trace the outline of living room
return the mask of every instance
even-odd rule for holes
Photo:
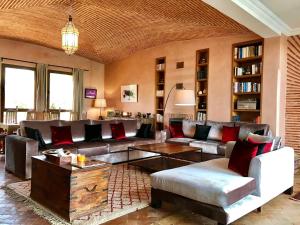
[[[249,2],[236,0],[228,1],[215,0],[191,1],[101,1],[85,0],[55,1],[5,0],[0,5],[1,110],[0,137],[0,224],[187,224],[300,224],[297,214],[300,207],[300,177],[299,102],[300,23],[298,14],[299,2],[290,0],[286,2],[258,0]]]

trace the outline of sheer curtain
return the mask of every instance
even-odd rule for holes
[[[36,84],[36,91],[35,95],[36,111],[39,112],[43,112],[47,110],[47,95],[48,91],[47,90],[48,86],[47,83],[48,69],[48,65],[44,64],[37,64]]]
[[[73,113],[74,111],[77,115],[77,119],[81,119],[82,118],[83,106],[83,77],[84,71],[80,69],[75,69],[77,68],[73,69],[73,86],[74,84],[73,92]]]

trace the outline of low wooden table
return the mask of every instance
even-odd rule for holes
[[[157,143],[153,144],[143,145],[128,147],[127,153],[128,161],[130,161],[129,154],[131,150],[136,150],[155,153],[159,154],[160,156],[148,159],[144,159],[129,163],[132,165],[141,167],[152,172],[160,171],[162,170],[174,168],[187,165],[195,162],[187,160],[181,158],[177,158],[176,155],[180,154],[201,151],[198,153],[202,154],[202,150],[198,148],[188,146],[179,144],[163,143]]]
[[[101,166],[85,168],[83,169],[71,166],[72,165],[59,165],[47,161],[45,156],[33,156],[32,159],[31,198],[42,205],[45,206],[60,216],[68,221],[72,221],[77,218],[87,215],[99,210],[107,204],[108,192],[108,180],[111,164],[105,163]]]

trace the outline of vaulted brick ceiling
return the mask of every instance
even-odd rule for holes
[[[200,0],[74,0],[72,4],[74,22],[80,33],[79,42],[79,49],[76,54],[101,62],[110,62],[127,56],[138,50],[159,45],[167,42],[174,41],[216,36],[235,35],[250,33],[248,29],[229,18]],[[25,41],[57,49],[61,48],[61,38],[60,33],[61,29],[66,23],[70,4],[70,0],[0,0],[0,37]]]

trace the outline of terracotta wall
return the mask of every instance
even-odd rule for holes
[[[43,47],[40,46],[22,42],[4,39],[0,39],[0,57],[5,57],[37,62],[39,63],[50,64],[75,68],[80,68],[88,70],[84,75],[84,87],[97,88],[98,92],[98,97],[103,97],[104,89],[104,65],[100,63],[75,55],[71,56],[66,55],[63,51],[56,50]],[[92,100],[84,99],[84,111],[88,112],[88,117],[93,119],[97,119],[99,113],[98,109],[92,108]],[[10,64],[29,66],[34,66],[34,64],[29,64],[12,61],[5,61]],[[65,70],[63,69],[54,67],[53,69],[60,70]]]
[[[229,121],[231,118],[230,112],[231,102],[231,88],[232,44],[238,42],[251,40],[259,38],[257,35],[246,35],[244,36],[236,36],[216,38],[201,39],[175,42],[140,51],[122,60],[106,65],[105,70],[105,96],[110,107],[131,112],[149,112],[154,113],[155,89],[154,82],[154,76],[155,72],[154,68],[155,58],[163,56],[167,57],[166,74],[166,94],[174,84],[182,81],[187,89],[194,89],[196,50],[205,48],[209,48],[210,52],[208,98],[208,120]],[[280,62],[281,58],[282,46],[281,38],[265,39],[265,65],[264,69],[263,88],[263,97],[262,122],[270,124],[273,132],[278,134],[280,126],[277,123],[279,114],[275,112],[279,106],[278,102],[277,79],[281,64]],[[138,103],[120,103],[120,86],[127,84],[138,84],[139,90],[139,99]],[[194,107],[177,107],[172,104],[174,95],[171,96],[166,113],[194,113]],[[176,62],[183,61],[185,65],[184,69],[176,69]]]

